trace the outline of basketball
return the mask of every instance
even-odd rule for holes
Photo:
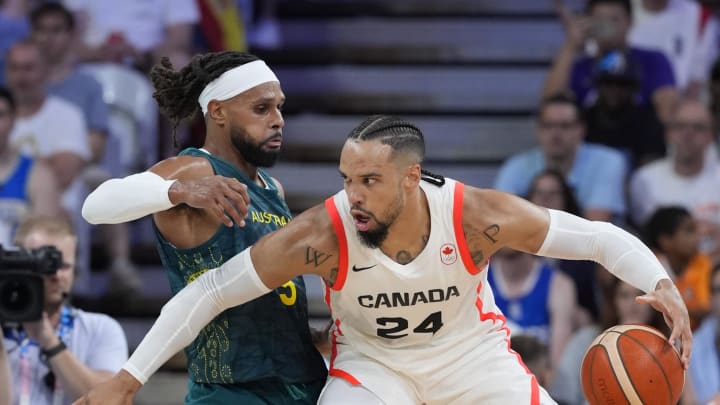
[[[617,325],[606,330],[595,339],[588,349],[584,357],[581,370],[581,380],[584,394],[590,404],[664,404],[673,405],[677,403],[684,386],[684,371],[679,355],[664,335],[656,329],[645,325]]]

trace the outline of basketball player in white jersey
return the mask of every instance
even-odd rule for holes
[[[508,331],[487,282],[487,258],[502,246],[559,258],[595,260],[623,280],[647,292],[640,300],[663,312],[672,328],[671,340],[680,342],[682,361],[687,365],[692,343],[688,314],[683,301],[655,256],[638,239],[608,223],[588,221],[563,212],[541,208],[509,194],[475,188],[420,170],[425,146],[421,131],[410,123],[393,117],[373,116],[354,129],[343,147],[339,168],[345,190],[295,218],[287,226],[262,238],[252,247],[189,284],[165,306],[158,320],[120,373],[113,380],[78,400],[76,404],[129,404],[138,388],[171,356],[191,341],[205,324],[224,309],[254,299],[300,274],[313,273],[324,277],[334,324],[330,375],[319,404],[525,404],[554,403],[510,347]]]

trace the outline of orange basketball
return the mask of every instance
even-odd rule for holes
[[[596,338],[587,351],[583,360],[581,371],[581,378],[584,395],[591,405],[608,404],[664,404],[673,405],[677,403],[684,386],[684,371],[679,355],[662,333],[656,329],[645,325],[617,325],[606,330]]]

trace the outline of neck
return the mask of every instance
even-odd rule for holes
[[[53,305],[46,305],[44,309],[48,316],[50,322],[53,327],[57,327],[60,321],[62,309],[63,307],[63,303]]]
[[[214,131],[208,130],[205,143],[202,147],[215,156],[226,161],[234,166],[249,178],[258,184],[263,185],[262,181],[258,174],[258,168],[245,160],[236,149],[228,137],[226,136],[215,134]]]
[[[74,66],[73,58],[68,54],[64,58],[60,58],[56,61],[48,63],[49,73],[49,83],[59,83],[65,80],[70,74]]]
[[[407,250],[411,245],[413,250],[418,244],[422,244],[417,251],[413,256],[420,252],[424,247],[431,230],[430,227],[430,217],[429,206],[426,195],[418,185],[413,193],[409,194],[405,205],[402,209],[400,214],[389,228],[387,237],[380,248],[386,255],[392,256],[392,253],[401,250]]]
[[[682,176],[686,177],[690,177],[694,176],[698,174],[703,170],[704,166],[704,162],[703,155],[698,158],[686,159],[680,159],[676,158],[674,161],[674,169],[676,173]]]
[[[688,258],[676,256],[670,256],[666,255],[666,257],[668,264],[677,277],[682,276],[687,268],[692,258]]]
[[[45,100],[45,96],[39,96],[37,97],[29,97],[22,100],[18,100],[17,115],[19,117],[27,117],[31,116],[35,114],[41,109],[43,105]]]
[[[570,173],[574,164],[575,156],[575,152],[568,155],[557,157],[546,157],[546,167],[555,169],[566,175]]]

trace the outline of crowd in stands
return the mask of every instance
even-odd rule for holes
[[[558,19],[566,33],[549,68],[536,110],[536,148],[508,157],[497,171],[494,188],[516,194],[544,207],[564,210],[592,220],[610,221],[640,236],[653,249],[685,299],[697,334],[682,404],[707,404],[720,398],[720,160],[717,147],[720,133],[720,13],[711,1],[677,0],[589,0],[579,14],[557,0]],[[80,209],[86,194],[107,179],[146,169],[144,162],[118,163],[118,117],[127,113],[109,103],[96,67],[108,64],[146,77],[149,67],[166,55],[178,69],[196,52],[281,47],[273,1],[229,0],[0,0],[0,245],[11,246],[23,218],[39,215],[56,216],[64,213],[77,231],[75,295],[97,294],[89,284],[91,239],[100,240],[110,259],[108,296],[130,297],[142,291],[137,268],[130,260],[131,238],[127,223],[93,228],[81,218]],[[621,323],[645,323],[667,331],[657,312],[633,301],[641,292],[597,269],[595,263],[544,259],[522,252],[502,251],[490,260],[489,280],[513,333],[513,345],[555,399],[563,405],[584,404],[579,377],[581,360],[590,342],[605,328]],[[150,137],[157,150],[155,161],[173,154],[171,132],[189,138],[190,127],[175,128],[160,118],[157,126],[133,137]],[[97,367],[116,372],[123,356],[119,355]],[[103,326],[116,331],[115,324],[102,318]],[[124,340],[112,342],[124,351]]]

